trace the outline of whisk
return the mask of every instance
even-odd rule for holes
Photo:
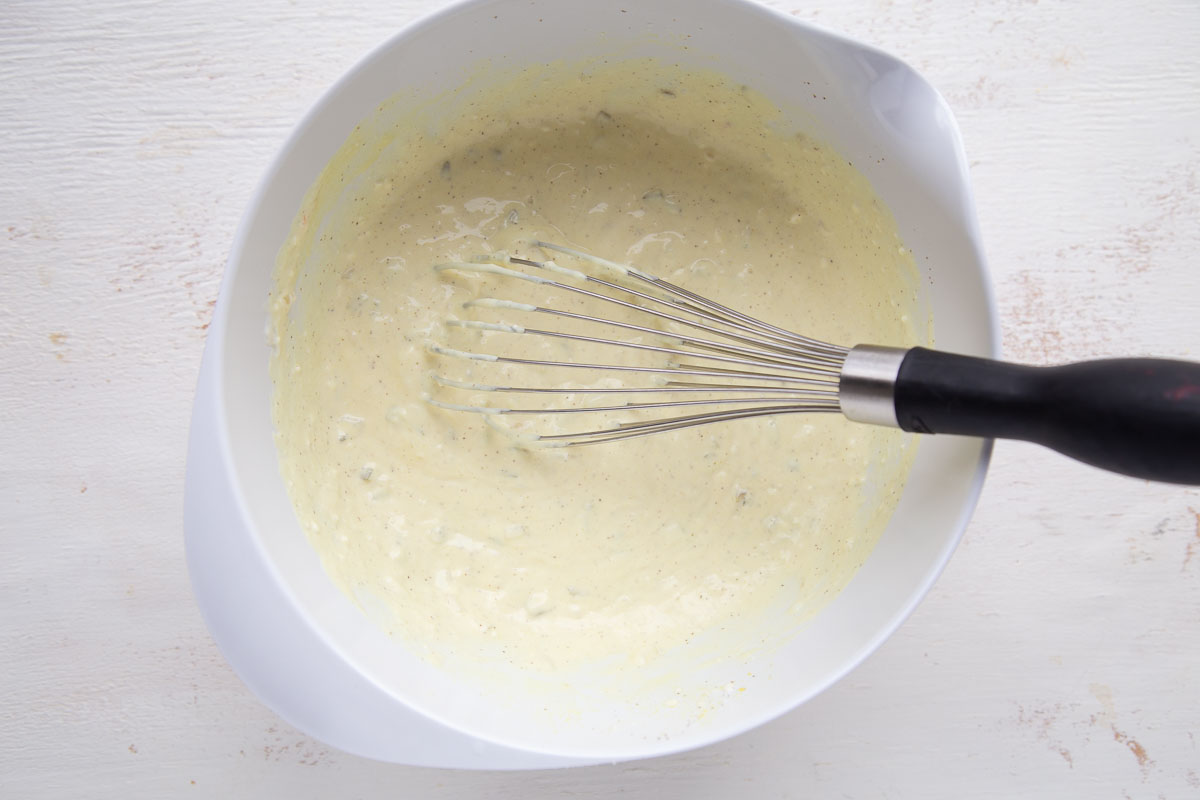
[[[480,273],[531,283],[548,292],[566,292],[596,304],[597,314],[488,296],[468,301],[464,307],[493,309],[530,319],[543,316],[597,327],[597,335],[475,319],[448,319],[446,325],[519,337],[550,337],[666,358],[661,364],[583,363],[462,350],[431,342],[429,348],[441,361],[466,360],[532,367],[551,367],[619,375],[629,380],[618,387],[497,385],[432,374],[439,396],[426,398],[433,405],[454,411],[496,415],[550,415],[636,412],[640,418],[583,431],[536,434],[525,438],[543,446],[570,446],[607,443],[719,422],[790,413],[840,413],[850,420],[928,434],[952,434],[1033,441],[1103,469],[1146,479],[1200,485],[1200,363],[1148,358],[1108,359],[1037,368],[917,347],[902,348],[865,344],[848,347],[828,343],[774,326],[639,269],[554,243],[533,242],[543,253],[564,255],[581,270],[548,259],[538,260],[501,253],[435,266],[435,270]],[[547,408],[456,403],[445,394],[456,391],[486,394],[540,395],[560,402]],[[561,402],[588,394],[636,397],[592,405]],[[612,319],[601,310],[606,307],[640,323]]]

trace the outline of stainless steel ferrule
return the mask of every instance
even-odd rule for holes
[[[846,358],[841,371],[838,392],[838,398],[841,410],[845,417],[854,421],[898,428],[899,424],[895,409],[894,390],[900,367],[909,349],[869,345],[859,345],[852,348]]]

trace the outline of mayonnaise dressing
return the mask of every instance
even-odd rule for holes
[[[630,263],[780,326],[833,342],[915,344],[916,270],[889,213],[864,178],[834,150],[785,126],[781,112],[761,96],[718,76],[644,60],[608,65],[553,65],[516,75],[500,92],[461,92],[449,117],[386,106],[353,134],[308,194],[278,260],[270,310],[275,421],[281,470],[302,526],[333,580],[406,647],[447,666],[501,664],[551,675],[577,668],[635,669],[721,630],[754,630],[754,643],[777,641],[839,593],[870,553],[897,501],[912,453],[905,435],[828,416],[792,415],[708,426],[612,445],[560,450],[525,450],[481,416],[436,408],[423,401],[431,370],[477,378],[474,366],[441,364],[426,348],[431,340],[471,349],[500,347],[505,334],[443,328],[475,296],[548,301],[541,289],[492,275],[435,273],[431,265],[503,249],[542,257],[524,242],[549,239]],[[526,338],[503,345],[531,358],[583,359],[582,351],[560,341]],[[788,609],[772,630],[756,630],[768,607]],[[554,377],[590,385],[614,385],[612,375]]]

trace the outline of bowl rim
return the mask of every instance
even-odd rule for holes
[[[232,456],[226,403],[224,357],[225,349],[235,346],[228,335],[231,299],[239,272],[246,268],[244,254],[270,190],[308,130],[358,75],[418,32],[440,26],[454,16],[479,7],[503,5],[503,0],[458,0],[409,22],[358,60],[318,97],[295,125],[258,182],[235,231],[206,345],[218,356],[219,366],[211,372],[217,398],[216,420],[222,460],[228,472],[238,515],[245,520],[249,538],[275,585],[301,617],[310,633],[388,698],[437,723],[458,732],[505,747],[527,748],[527,744],[503,742],[437,712],[411,697],[402,697],[359,667],[354,656],[309,615],[265,545],[249,511],[244,493],[245,482]],[[925,598],[961,540],[980,496],[993,448],[991,440],[984,440],[953,532],[924,579],[910,593],[907,600],[872,637],[862,643],[837,673],[788,695],[788,701],[757,714],[741,716],[737,725],[710,728],[706,735],[651,742],[631,737],[627,746],[602,751],[539,750],[547,755],[560,758],[611,761],[671,754],[718,742],[756,728],[797,708],[848,675],[889,639]],[[992,281],[982,250],[982,242],[961,133],[945,99],[930,86],[951,124],[950,133],[956,159],[964,180],[964,233],[977,254],[977,264],[987,312],[986,337],[991,356],[999,356],[999,325]],[[761,16],[840,46],[864,52],[898,63],[928,85],[916,70],[882,50],[816,24],[749,0],[702,0],[707,5],[725,6]]]

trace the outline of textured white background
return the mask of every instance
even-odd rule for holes
[[[333,752],[290,728],[257,703],[221,659],[193,607],[182,556],[181,505],[186,427],[205,331],[236,222],[269,159],[307,106],[362,54],[434,2],[110,2],[4,0],[0,5],[0,678],[0,797],[533,798],[566,795],[703,798],[1199,797],[1200,788],[1200,492],[1108,476],[1030,446],[1002,442],[966,540],[929,598],[894,638],[848,679],[803,708],[757,731],[698,752],[629,765],[524,774],[462,773],[381,765]],[[1193,0],[1098,3],[1008,0],[810,3],[781,0],[774,5],[889,49],[912,63],[945,93],[963,129],[995,284],[1007,357],[1048,362],[1108,354],[1200,355],[1200,5]]]

